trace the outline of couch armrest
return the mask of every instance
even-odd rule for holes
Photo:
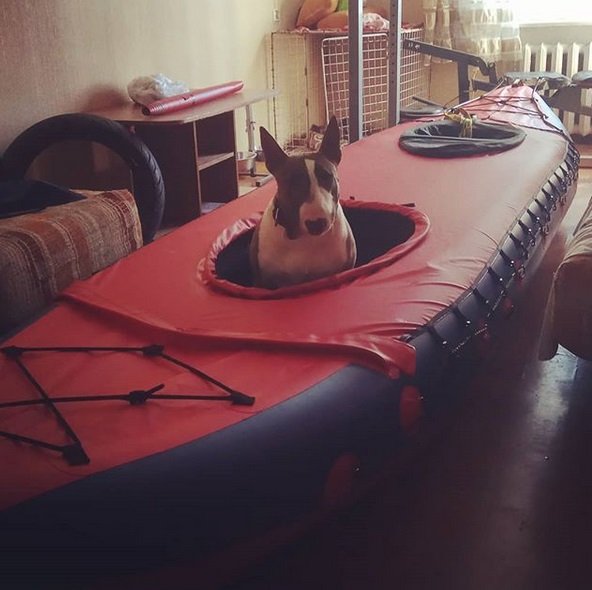
[[[561,263],[555,273],[547,304],[539,353],[541,360],[547,360],[554,357],[559,344],[581,358],[592,360],[592,199],[578,224]]]
[[[141,225],[135,200],[128,190],[117,190],[102,192],[80,190],[79,193],[89,197],[83,200],[47,208],[40,212],[0,220],[0,333],[8,331],[44,309],[53,301],[56,295],[76,279],[83,279],[113,263],[142,246]]]

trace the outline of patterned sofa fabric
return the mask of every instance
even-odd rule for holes
[[[89,198],[83,200],[47,208],[41,211],[0,220],[0,333],[6,332],[43,310],[54,300],[55,296],[74,280],[86,278],[132,252],[142,246],[142,232],[135,200],[128,190],[96,191],[81,190],[77,192]]]

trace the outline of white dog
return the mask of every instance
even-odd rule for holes
[[[261,128],[261,142],[268,170],[277,180],[277,193],[267,207],[259,224],[255,230],[250,248],[250,259],[254,285],[272,289],[304,282],[330,275],[354,267],[356,259],[356,246],[352,231],[339,201],[339,187],[337,167],[341,159],[339,129],[336,119],[332,116],[318,152],[289,157],[265,129]]]

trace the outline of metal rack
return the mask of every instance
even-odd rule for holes
[[[275,138],[290,152],[310,149],[314,140],[314,130],[325,125],[329,115],[335,114],[340,124],[342,137],[346,141],[354,141],[349,122],[356,117],[356,113],[350,113],[350,65],[349,36],[339,33],[313,32],[278,32],[271,35],[271,74],[270,85],[279,92],[273,103],[273,118]],[[367,135],[388,127],[391,86],[389,82],[389,60],[390,42],[388,33],[369,33],[362,36],[362,98],[359,99],[362,135]],[[398,82],[400,106],[410,106],[413,95],[428,96],[428,71],[421,56],[415,52],[403,50],[401,56],[400,74]],[[405,40],[419,41],[423,40],[423,29],[419,28],[402,29],[401,36]]]
[[[324,92],[322,78],[321,45],[326,34],[315,32],[300,33],[296,32],[276,32],[271,35],[270,50],[271,73],[270,82],[271,87],[279,92],[273,101],[273,132],[278,142],[290,152],[308,149],[310,129],[325,124]]]
[[[389,36],[385,33],[363,35],[362,56],[362,96],[360,100],[361,136],[365,136],[384,129],[389,126],[388,112],[389,108]],[[326,117],[332,114],[336,116],[340,125],[342,138],[348,142],[353,140],[350,125],[351,117],[349,67],[349,39],[345,36],[325,38],[322,43],[322,57],[325,97]],[[403,50],[401,54],[401,65],[399,81],[399,106],[404,107],[411,106],[414,96],[428,96],[428,82],[427,69],[421,57],[416,52]],[[417,41],[423,40],[423,29],[419,28],[403,29],[401,33],[404,40]]]

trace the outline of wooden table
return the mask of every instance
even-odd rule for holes
[[[135,133],[145,142],[154,155],[162,171],[166,193],[166,201],[163,224],[176,225],[186,222],[201,215],[203,202],[228,202],[239,195],[236,156],[236,143],[234,119],[234,110],[246,107],[247,125],[251,133],[252,120],[250,107],[253,103],[271,98],[278,93],[273,90],[245,90],[238,93],[214,100],[207,103],[166,114],[147,116],[143,114],[140,107],[132,102],[94,112],[94,114],[118,121]]]

